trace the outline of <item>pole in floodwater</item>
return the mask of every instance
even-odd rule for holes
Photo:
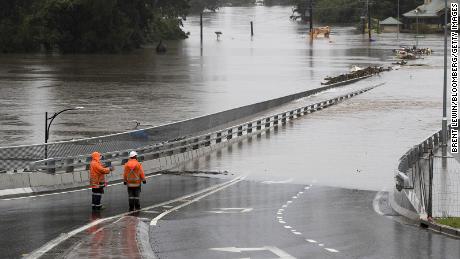
[[[367,0],[367,6],[368,22],[368,29],[369,41],[372,41],[371,30],[372,29],[371,24],[371,20],[370,5],[369,0]]]
[[[254,36],[253,23],[253,21],[250,21],[251,33],[251,37]]]
[[[310,0],[310,19],[309,17],[310,23],[310,32],[314,31],[313,30],[313,0]]]
[[[200,13],[200,42],[202,45],[203,41],[203,13]]]

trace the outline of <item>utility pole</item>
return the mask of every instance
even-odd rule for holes
[[[373,40],[372,39],[371,32],[372,27],[371,29],[371,20],[370,5],[369,0],[367,0],[367,6],[368,22],[368,29],[369,41]]]
[[[202,46],[203,43],[203,14],[201,11],[200,16],[200,42]]]
[[[445,4],[444,8],[445,12],[444,27],[444,72],[443,93],[443,108],[442,129],[442,136],[444,149],[447,149],[447,135],[448,137],[447,130],[447,105],[446,101],[447,95],[447,58],[448,44],[447,42],[448,30],[447,26],[448,22],[448,18],[447,18],[449,10],[447,0],[445,0]]]
[[[309,17],[310,29],[310,33],[312,33],[313,29],[313,0],[309,0]]]
[[[398,48],[399,46],[399,38],[400,26],[399,22],[400,24],[400,0],[398,0],[397,7],[397,18],[398,22],[397,27],[398,25],[397,32],[397,38]]]

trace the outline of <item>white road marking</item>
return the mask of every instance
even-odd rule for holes
[[[208,211],[206,212],[220,214],[226,213],[228,214],[235,213],[245,213],[249,212],[253,210],[253,208],[216,208],[218,209],[212,211]]]
[[[290,226],[284,226],[285,228],[289,229],[293,228]]]
[[[282,215],[283,213],[282,212],[278,212],[277,215]]]
[[[280,220],[279,223],[284,224],[287,222]]]
[[[339,252],[338,250],[330,248],[326,248],[324,249],[330,252],[336,253]]]
[[[305,192],[299,192],[299,194],[303,194]]]
[[[161,207],[168,209],[174,207],[170,205],[165,205]]]
[[[264,181],[261,183],[266,184],[278,184],[289,183],[293,181],[293,178],[289,178],[289,179],[281,181]]]
[[[147,211],[142,211],[145,213],[150,213],[154,214],[161,213],[159,211],[151,210]]]
[[[291,201],[287,201],[288,204],[293,202]]]
[[[91,188],[83,188],[81,189],[74,190],[68,191],[56,192],[44,194],[37,195],[33,195],[20,197],[10,198],[0,199],[2,201],[7,201],[24,199],[41,197],[52,196],[61,194],[65,194],[79,192],[89,190],[91,190]],[[123,184],[121,181],[120,183],[116,183],[107,185],[107,187],[110,187]],[[146,178],[149,178],[162,175],[163,174],[156,174],[152,175],[146,176]]]
[[[168,210],[162,213],[153,219],[150,223],[151,226],[155,226],[159,220],[168,214],[179,209],[188,205],[194,202],[201,200],[201,199],[206,197],[228,187],[241,181],[245,179],[247,177],[238,177],[228,182],[224,185],[202,195],[193,199],[188,202],[182,204]]]
[[[296,196],[291,197],[294,199],[295,199],[299,198]]]
[[[297,235],[301,235],[303,233],[299,232],[295,231],[296,232],[292,232]]]
[[[310,239],[306,239],[307,242],[312,243],[317,243],[317,241],[315,240]]]
[[[62,233],[61,235],[45,244],[45,245],[35,250],[29,254],[24,258],[33,259],[38,258],[61,243],[81,232],[98,225],[104,222],[114,219],[123,217],[132,213],[133,212],[126,212],[117,215],[105,218],[98,219],[67,233]],[[213,190],[221,186],[224,186],[235,181],[240,178],[236,178],[229,181],[209,187],[199,191],[183,196],[179,197],[175,199],[146,207],[140,210],[143,211],[150,210],[154,208],[160,207],[164,205],[186,199],[190,197],[195,196],[208,191]]]
[[[279,258],[288,259],[294,259],[296,258],[292,256],[286,252],[276,247],[270,246],[263,246],[265,247],[255,248],[243,248],[231,247],[215,248],[211,248],[208,250],[218,251],[229,252],[238,253],[250,251],[267,251],[267,250],[274,254]]]
[[[318,246],[323,247],[325,245],[323,244],[318,244]]]
[[[282,208],[285,208],[289,205],[282,205]]]

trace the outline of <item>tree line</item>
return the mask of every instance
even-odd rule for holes
[[[294,0],[295,11],[301,14],[302,18],[306,19],[305,13],[308,14],[309,6],[309,1],[313,1],[314,20],[321,23],[340,24],[351,24],[359,22],[361,16],[367,16],[367,0]],[[369,0],[371,16],[380,20],[391,16],[397,18],[397,8],[398,0]],[[413,9],[422,4],[423,4],[424,0],[400,0],[400,15]]]
[[[135,49],[146,43],[161,39],[176,39],[185,38],[186,34],[181,29],[182,22],[186,16],[190,7],[188,0],[12,0],[0,0],[0,51],[4,53],[15,52],[29,52],[57,50],[64,53],[119,52]]]
[[[246,5],[255,4],[254,0],[0,0],[0,52],[4,53],[19,52],[56,51],[64,53],[89,53],[98,52],[117,53],[138,48],[143,44],[163,39],[183,39],[187,36],[181,27],[183,21],[189,13],[198,13],[206,9],[213,11],[224,5]],[[326,23],[354,23],[359,21],[360,17],[366,14],[365,0],[311,0],[314,6],[314,17],[317,22]],[[396,16],[396,6],[397,0],[374,0],[371,9],[374,18],[385,18],[389,16]],[[265,5],[282,4],[293,4],[299,14],[305,14],[309,7],[308,0],[265,0]],[[422,0],[406,0],[401,2],[401,13],[411,10],[424,1]]]

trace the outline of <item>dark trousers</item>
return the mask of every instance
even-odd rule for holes
[[[140,196],[141,188],[140,186],[138,187],[128,187],[129,208],[130,211],[133,211],[134,209],[139,210],[140,208]]]
[[[101,202],[102,196],[102,195],[104,192],[104,187],[99,187],[101,188],[92,188],[92,208],[95,210],[99,210],[102,206]]]

